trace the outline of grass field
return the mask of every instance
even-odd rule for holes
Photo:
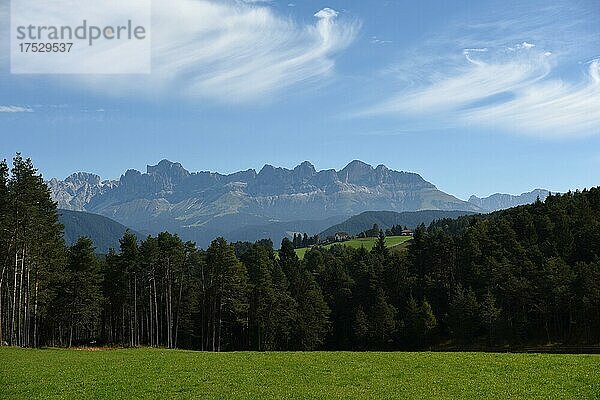
[[[600,398],[600,355],[558,355],[467,353],[360,353],[338,352],[276,353],[208,353],[172,350],[143,349],[123,350],[66,350],[52,349],[40,350],[0,348],[0,398],[50,399],[55,398],[140,398],[291,399],[390,399],[394,398],[505,399],[511,398],[560,399]]]
[[[355,248],[365,247],[367,250],[371,250],[375,244],[378,238],[361,238],[359,239],[354,239],[347,241],[339,243],[343,245]],[[409,236],[389,236],[385,238],[387,247],[392,248],[400,245],[405,243],[413,238]],[[296,254],[297,252],[299,258],[303,258],[305,254],[310,248],[310,247],[306,248],[302,248],[296,249]],[[330,244],[322,247],[329,248],[335,244]]]

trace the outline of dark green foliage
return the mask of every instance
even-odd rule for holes
[[[299,350],[310,350],[315,349],[322,344],[329,329],[329,316],[330,310],[323,297],[321,289],[317,283],[312,272],[306,269],[294,250],[293,245],[288,239],[284,237],[279,254],[280,265],[289,282],[291,296],[296,304],[296,318],[294,322],[291,342],[292,348]]]
[[[293,247],[311,240],[307,235],[296,235],[293,242],[285,238],[277,255],[270,241],[228,243],[222,238],[215,239],[206,251],[167,232],[140,240],[127,230],[120,239],[118,252],[110,251],[101,262],[95,256],[92,241],[81,237],[70,249],[65,247],[56,209],[46,185],[30,161],[16,155],[11,172],[5,162],[0,164],[0,342],[23,346],[83,344],[93,340],[125,346],[181,347],[208,350],[415,349],[444,344],[471,346],[533,345],[550,343],[591,344],[600,343],[600,188],[549,197],[542,202],[490,214],[441,220],[417,227],[408,248],[391,250],[385,246],[385,235],[378,224],[365,234],[379,236],[371,251],[339,245],[313,246],[300,261]]]
[[[65,318],[69,328],[69,346],[71,346],[74,337],[80,340],[86,340],[95,339],[95,335],[98,331],[98,323],[101,311],[102,300],[100,263],[96,255],[91,239],[82,236],[68,251],[68,263],[62,283],[64,287],[56,301],[64,305],[61,313]]]
[[[473,214],[467,211],[452,211],[430,210],[403,212],[383,211],[368,211],[352,217],[341,223],[333,226],[320,233],[319,236],[325,238],[332,236],[337,232],[346,232],[352,235],[356,235],[372,228],[374,224],[378,225],[377,231],[372,237],[376,237],[380,229],[389,229],[395,226],[407,227],[411,229],[416,227],[421,224],[429,225],[432,221],[447,218],[457,218],[461,216]]]
[[[6,163],[0,165],[0,196],[5,199],[0,201],[4,209],[2,217],[2,237],[0,288],[0,343],[5,341],[12,345],[29,346],[37,345],[41,333],[50,331],[61,325],[62,317],[58,307],[52,306],[59,295],[60,284],[66,264],[66,251],[62,237],[62,227],[59,223],[55,204],[51,199],[49,190],[42,178],[29,159],[25,160],[18,153],[13,160],[13,166],[8,177]]]

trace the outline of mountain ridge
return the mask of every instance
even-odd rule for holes
[[[468,202],[477,206],[487,212],[491,212],[514,207],[533,203],[539,198],[541,202],[546,199],[550,193],[547,189],[535,189],[531,191],[523,193],[519,195],[514,195],[502,193],[496,193],[489,196],[480,198],[474,195],[470,196]]]
[[[258,171],[249,169],[226,174],[208,171],[190,172],[177,162],[162,160],[155,165],[147,165],[145,174],[132,168],[128,170],[117,180],[103,180],[97,175],[80,172],[72,174],[64,180],[53,179],[48,182],[54,200],[58,202],[59,208],[100,214],[139,231],[158,232],[167,230],[180,234],[185,240],[196,240],[202,247],[216,236],[228,237],[229,232],[239,232],[248,226],[262,226],[272,223],[296,221],[321,221],[333,217],[348,217],[370,210],[411,211],[424,210],[447,210],[480,211],[480,207],[443,192],[416,173],[392,170],[381,164],[375,167],[356,159],[338,171],[334,169],[317,170],[312,163],[305,161],[291,169],[266,164]]]

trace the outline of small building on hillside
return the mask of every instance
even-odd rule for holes
[[[334,235],[333,239],[338,242],[342,241],[346,241],[350,239],[351,239],[351,235],[349,233],[345,232],[341,231],[343,232],[336,232]]]
[[[413,236],[414,234],[415,233],[411,230],[407,229],[401,231],[401,236]]]

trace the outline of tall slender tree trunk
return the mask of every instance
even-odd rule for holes
[[[213,302],[213,306],[211,312],[212,333],[212,346],[211,351],[215,352],[216,346],[216,342],[215,344],[216,336],[216,326],[215,322],[216,318],[216,296]]]
[[[23,346],[23,318],[22,314],[23,298],[23,288],[24,266],[24,247],[22,253],[20,274],[19,283],[19,297],[18,301],[17,322],[18,326],[17,331],[17,342],[19,346]]]
[[[159,344],[159,321],[157,305],[157,301],[156,284],[155,277],[153,277],[154,300],[155,321],[156,338],[155,342],[158,347]]]
[[[15,326],[15,318],[17,295],[17,283],[18,261],[18,251],[15,251],[14,277],[13,288],[13,296],[11,314],[11,318],[10,341],[10,345],[14,345],[16,341]]]
[[[38,273],[36,269],[35,278],[34,305],[34,326],[33,343],[34,347],[38,347],[38,292],[39,288]]]
[[[223,305],[221,300],[219,300],[219,304],[218,317],[219,320],[218,325],[217,345],[217,352],[220,352],[221,348],[221,341],[222,321],[222,307]]]
[[[135,272],[134,275],[134,345],[137,346],[139,345],[139,334],[138,326],[137,305],[137,277]]]
[[[150,280],[147,282],[149,283],[148,288],[149,288],[148,292],[149,296],[149,302],[148,323],[148,334],[150,346],[154,346],[153,339],[153,318],[152,314],[153,310],[152,303],[152,285],[150,284]]]
[[[171,273],[170,269],[171,269],[170,261],[168,261],[167,274],[167,288],[168,316],[167,320],[168,330],[168,347],[171,348],[173,347],[173,328],[172,297]]]
[[[179,325],[180,316],[180,312],[182,297],[183,277],[184,277],[183,270],[180,277],[180,279],[179,292],[175,319],[176,317],[175,330],[175,334],[174,347],[177,348],[178,337]]]
[[[125,343],[125,304],[122,305],[121,316],[121,342],[124,347]]]
[[[29,265],[26,269],[26,279],[24,299],[24,345],[28,347],[30,346],[29,323],[30,322],[29,298],[30,276]]]
[[[7,266],[7,263],[3,263],[2,269],[0,277],[0,345],[1,347],[4,343],[3,330],[3,325],[5,320],[4,315],[2,311],[3,302],[4,300],[3,296],[4,278]]]

